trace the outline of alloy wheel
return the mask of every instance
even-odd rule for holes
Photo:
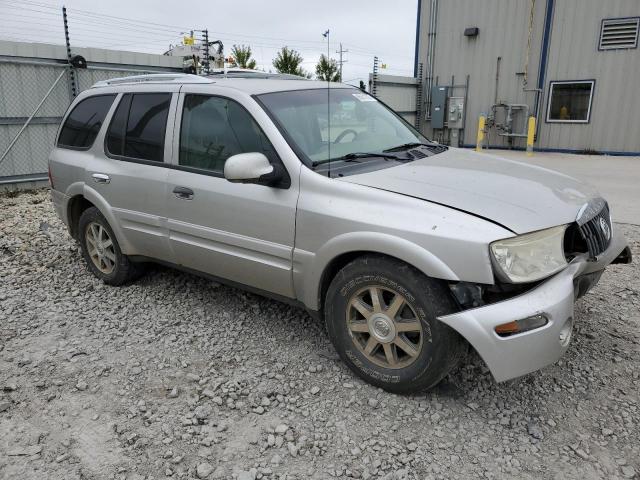
[[[421,352],[423,344],[423,330],[421,322],[413,306],[403,295],[392,289],[378,285],[372,285],[359,290],[352,296],[347,305],[346,314],[346,321],[350,336],[354,344],[368,360],[381,367],[391,369],[397,369],[404,368],[412,364],[418,357]]]
[[[116,264],[116,253],[114,243],[106,229],[99,223],[95,222],[91,222],[86,226],[85,238],[88,254],[96,268],[104,274],[109,274],[113,272]]]

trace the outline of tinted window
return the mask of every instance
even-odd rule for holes
[[[259,152],[265,154],[273,163],[277,159],[274,149],[258,125],[244,108],[235,102],[224,98],[199,95],[187,95],[184,102],[180,140],[179,165],[193,167],[222,173],[226,159],[235,154],[253,152]]]
[[[91,147],[101,127],[107,113],[116,95],[102,95],[88,98],[77,104],[68,116],[61,130],[58,141],[58,146],[66,147],[87,149]]]
[[[163,161],[165,133],[168,113],[171,97],[170,93],[148,94],[127,94],[122,98],[109,129],[107,137],[107,148],[110,153],[131,158],[161,162]]]

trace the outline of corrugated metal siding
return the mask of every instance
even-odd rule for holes
[[[419,81],[412,77],[385,75],[380,74],[377,78],[376,97],[402,116],[408,122],[415,126],[416,113],[417,91],[419,85]],[[373,76],[370,74],[369,82],[372,82]]]
[[[598,51],[598,45],[602,19],[635,16],[640,15],[640,3],[636,0],[556,0],[544,100],[544,116],[541,120],[540,131],[540,146],[548,148],[605,151],[640,152],[640,99],[638,90],[640,83],[640,49]],[[596,79],[590,124],[550,124],[545,122],[548,102],[549,82],[555,80],[581,80]]]
[[[640,5],[637,0],[556,0],[543,98],[540,104],[540,121],[537,147],[561,149],[640,152],[640,102],[636,86],[640,83],[640,49],[611,51],[597,51],[601,19],[640,15]],[[497,56],[501,57],[498,99],[510,103],[527,103],[533,111],[536,96],[534,92],[523,92],[523,77],[515,74],[524,70],[531,0],[439,0],[438,7],[434,77],[443,85],[449,84],[453,74],[457,85],[463,83],[466,75],[471,75],[466,109],[467,121],[464,143],[475,144],[478,115],[488,112],[494,100]],[[550,80],[576,80],[596,79],[590,124],[549,124],[545,122]],[[527,88],[536,88],[546,5],[546,0],[536,0],[532,35]],[[419,62],[426,62],[430,0],[423,0],[420,25]],[[464,28],[472,26],[480,27],[477,38],[463,37]],[[506,140],[491,132],[489,138],[491,145],[507,145]],[[516,139],[513,145],[524,146],[524,139]],[[425,122],[427,136],[432,133]]]
[[[477,119],[481,113],[488,113],[495,96],[496,70],[497,58],[501,56],[498,99],[512,103],[528,103],[533,109],[536,94],[523,92],[523,77],[515,74],[524,71],[531,0],[485,0],[478,2],[467,0],[439,0],[438,6],[435,65],[434,77],[438,77],[438,84],[449,85],[453,74],[455,84],[463,84],[468,73],[470,77],[466,109],[467,121],[464,143],[475,142]],[[528,88],[534,88],[536,83],[544,12],[544,2],[537,0],[536,5],[528,74]],[[425,1],[423,5],[422,36],[426,38],[428,31],[428,18],[431,2]],[[479,27],[479,35],[474,38],[464,37],[465,27]],[[426,62],[426,41],[420,41],[420,61]],[[502,138],[491,135],[491,144],[507,144]],[[461,95],[464,90],[456,90],[453,95]],[[431,136],[431,131],[427,129],[426,134]]]

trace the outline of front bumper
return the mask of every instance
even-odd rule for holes
[[[563,270],[528,292],[505,301],[437,318],[453,328],[471,344],[486,363],[496,381],[500,382],[521,376],[556,362],[568,348],[568,339],[561,340],[561,331],[573,322],[575,297],[584,293],[599,280],[599,273],[628,249],[625,238],[618,229],[614,227],[612,240],[609,247],[594,261],[588,261],[587,257],[577,257]],[[495,326],[527,318],[542,313],[549,319],[545,326],[526,332],[506,337],[501,337],[495,333]]]

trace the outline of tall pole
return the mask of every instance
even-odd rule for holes
[[[330,55],[330,30],[328,29],[323,35],[327,40],[327,69],[326,73],[327,79],[327,140],[328,160],[329,158],[327,175],[330,179],[331,175],[331,130],[330,93],[331,72]]]
[[[209,74],[210,72],[209,57],[210,59],[209,50],[209,44],[208,29],[204,29],[203,31],[204,39],[204,45],[205,59],[204,68],[205,74]]]
[[[339,67],[340,81],[344,80],[343,79],[343,64],[346,63],[346,60],[343,60],[343,53],[348,53],[349,50],[343,50],[342,45],[342,43],[340,43],[340,48],[335,52],[339,54]]]
[[[370,92],[374,97],[377,96],[377,91],[378,69],[378,57],[374,55],[373,72],[372,79],[371,92]]]
[[[71,60],[72,56],[71,51],[69,33],[68,24],[67,11],[65,6],[62,7],[63,20],[65,39],[66,46],[67,58],[69,65],[69,70],[70,90],[72,99],[76,97],[78,93],[77,91],[77,87],[74,68],[71,65]]]

